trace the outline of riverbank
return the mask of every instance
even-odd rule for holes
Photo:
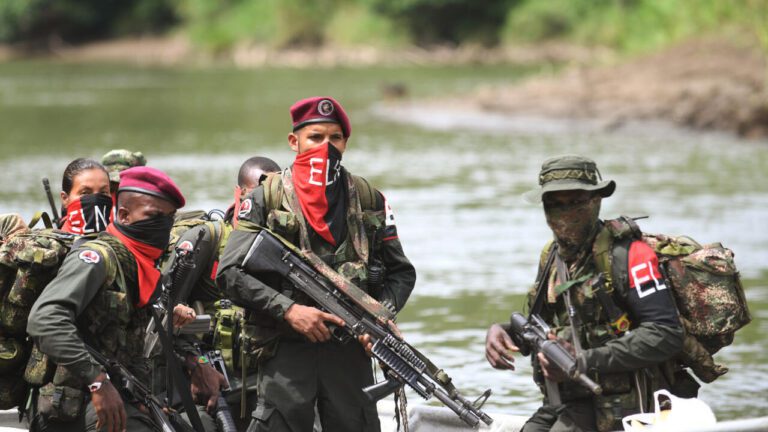
[[[452,66],[467,65],[488,65],[505,64],[522,66],[548,64],[578,64],[582,65],[606,61],[614,56],[613,51],[605,48],[584,46],[562,42],[549,42],[532,45],[515,45],[493,48],[474,46],[421,48],[414,46],[394,47],[325,45],[318,47],[301,47],[278,49],[261,44],[243,43],[223,52],[213,53],[197,48],[182,36],[116,39],[79,45],[51,44],[43,51],[32,51],[9,45],[0,45],[0,61],[39,59],[73,63],[97,63],[110,62],[146,66],[232,66],[238,68],[258,68],[273,67],[302,68],[369,67],[394,67],[410,65]]]
[[[123,39],[76,46],[52,45],[47,51],[35,54],[0,45],[0,61],[41,59],[72,63],[119,63],[144,66],[193,67],[228,66],[247,69],[275,67],[305,69],[349,67],[366,67],[498,65],[523,66],[557,65],[523,81],[481,87],[467,95],[448,95],[438,100],[402,102],[410,112],[436,107],[498,115],[518,123],[534,119],[554,120],[592,125],[611,130],[634,121],[661,121],[688,128],[731,132],[748,139],[768,138],[768,69],[765,51],[755,42],[724,37],[699,38],[687,41],[658,52],[624,60],[611,50],[563,43],[506,46],[492,49],[475,47],[421,49],[416,47],[388,48],[366,46],[277,49],[255,44],[242,44],[225,53],[213,54],[201,51],[180,36],[156,38]],[[382,94],[386,98],[398,98],[401,94]],[[394,110],[401,110],[396,101]]]
[[[513,117],[528,116],[560,119],[597,121],[609,129],[619,127],[629,121],[668,121],[677,125],[696,129],[728,131],[745,138],[755,139],[768,137],[768,71],[765,53],[753,43],[731,41],[720,38],[690,40],[657,53],[650,54],[611,66],[589,66],[577,65],[548,76],[535,76],[522,82],[508,85],[481,88],[472,94],[452,103],[465,105],[468,99],[478,109]],[[439,101],[441,107],[452,101]]]

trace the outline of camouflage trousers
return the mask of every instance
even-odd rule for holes
[[[258,400],[247,432],[312,432],[315,421],[315,407],[324,431],[343,432],[381,432],[375,404],[368,401],[361,389],[373,383],[373,376],[370,359],[355,340],[343,345],[336,342],[316,343],[284,339],[280,341],[276,355],[258,368]]]

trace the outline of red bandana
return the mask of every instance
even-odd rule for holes
[[[109,224],[106,231],[119,239],[129,250],[134,256],[137,263],[137,267],[139,290],[139,298],[138,307],[144,307],[152,297],[155,291],[160,276],[160,272],[155,265],[156,260],[162,255],[163,250],[135,240],[125,235],[116,228],[113,224]]]
[[[346,209],[345,190],[341,173],[341,153],[330,144],[325,144],[313,148],[296,156],[292,169],[294,187],[304,216],[314,231],[329,243],[335,246],[342,241],[346,233]]]

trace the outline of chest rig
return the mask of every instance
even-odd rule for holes
[[[376,192],[365,179],[350,174],[342,167],[342,176],[345,182],[348,204],[346,213],[347,233],[344,240],[336,247],[324,241],[310,229],[302,213],[298,198],[294,190],[291,169],[287,168],[280,174],[272,174],[264,182],[267,227],[304,251],[311,251],[337,272],[361,288],[368,291],[370,272],[370,265],[381,245],[382,236],[380,232],[385,224],[385,212],[374,208],[376,204]]]

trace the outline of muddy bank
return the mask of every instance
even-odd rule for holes
[[[637,58],[618,65],[598,67],[574,66],[552,76],[537,76],[520,83],[503,86],[481,88],[469,98],[472,105],[482,110],[509,115],[598,121],[608,128],[618,127],[629,121],[668,121],[691,128],[730,131],[747,138],[768,138],[768,99],[766,57],[755,44],[739,43],[717,39],[700,39],[686,42],[658,53]]]
[[[280,49],[259,44],[244,43],[225,51],[213,54],[193,45],[184,36],[148,37],[97,42],[76,46],[53,43],[45,49],[32,52],[18,47],[0,45],[0,61],[5,61],[34,58],[50,59],[67,62],[113,62],[131,64],[169,66],[231,66],[245,68],[278,67],[315,68],[421,65],[438,65],[497,64],[532,65],[551,63],[559,64],[563,63],[586,64],[612,57],[612,51],[602,48],[592,48],[561,42],[486,48],[476,46],[419,48],[414,46],[388,48],[369,46],[346,47],[338,46]]]

